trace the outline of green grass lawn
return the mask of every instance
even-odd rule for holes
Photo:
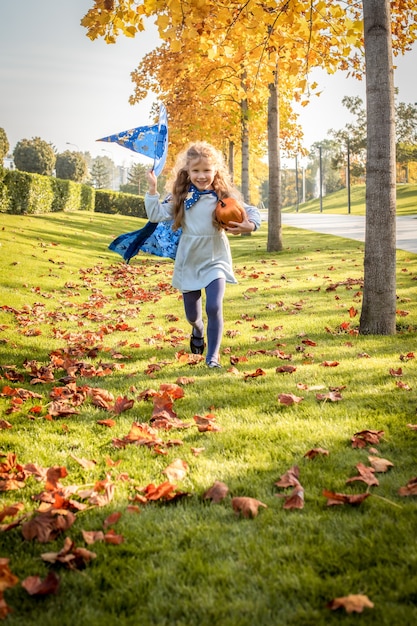
[[[173,262],[139,254],[128,266],[106,248],[115,235],[140,227],[144,221],[96,214],[71,213],[40,216],[1,216],[0,354],[1,394],[0,558],[0,579],[6,605],[12,609],[4,622],[13,626],[100,626],[108,624],[182,626],[310,626],[339,624],[404,625],[417,623],[416,496],[402,496],[399,491],[417,476],[417,413],[417,255],[398,250],[398,333],[392,336],[358,336],[363,268],[363,243],[284,227],[284,251],[273,254],[266,252],[266,225],[250,237],[230,238],[239,284],[226,287],[222,370],[209,370],[203,362],[189,360],[189,328],[184,319],[180,294],[170,286]],[[332,600],[351,595],[364,595],[374,604],[360,615],[327,607]],[[36,575],[42,581],[60,582],[58,592],[30,595],[26,588]],[[233,509],[242,502],[233,498],[250,498],[260,503],[257,515],[246,517]],[[229,488],[218,503],[204,496],[217,480]],[[329,506],[323,490],[346,495],[347,503]],[[387,472],[370,471],[372,456],[388,460]],[[293,489],[304,495],[304,508],[291,508]],[[300,473],[291,487],[277,485],[283,475],[296,473]],[[168,497],[152,499],[152,492],[166,482]],[[306,454],[314,448],[325,451],[311,459]],[[358,439],[362,447],[354,447],[352,437],[369,430]],[[360,505],[350,503],[354,495],[364,498]],[[100,540],[88,543],[93,531]]]
[[[398,216],[417,214],[417,185],[412,184],[397,185],[397,201],[396,210]],[[346,188],[339,191],[322,197],[322,209],[323,213],[348,214],[348,198]],[[351,187],[351,215],[365,215],[365,192],[366,188],[365,185],[356,185]],[[320,199],[317,198],[308,202],[299,205],[298,212],[304,212],[311,213],[320,211]],[[284,212],[294,212],[296,209],[295,205],[283,209]]]

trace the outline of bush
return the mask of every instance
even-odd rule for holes
[[[70,211],[81,210],[94,211],[94,190],[87,186],[68,180],[56,179],[54,178],[50,180],[54,191],[54,200],[52,208],[52,211],[56,212],[61,211]]]
[[[105,190],[96,190],[95,197],[95,212],[110,214],[119,214],[132,217],[146,218],[146,213],[144,205],[144,198],[136,195],[119,193]]]
[[[7,213],[9,210],[10,199],[7,185],[5,184],[4,179],[6,174],[6,170],[0,165],[0,213]]]
[[[36,174],[32,174],[15,170],[10,170],[5,175],[4,182],[8,189],[9,203],[8,202],[7,212],[15,214],[38,214],[51,212],[53,210],[54,196],[53,184],[51,184],[52,178]]]

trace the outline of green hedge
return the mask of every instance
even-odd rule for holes
[[[72,181],[57,179],[53,177],[24,172],[16,170],[3,170],[4,175],[0,176],[0,211],[15,214],[41,214],[51,212],[78,210],[94,211],[95,189]]]
[[[14,170],[0,169],[0,213],[25,214],[38,214],[52,212],[81,210],[146,218],[144,203],[144,198],[136,195],[106,190],[97,190],[87,185],[57,178]]]
[[[54,188],[54,198],[53,211],[73,211],[77,210],[88,211],[94,211],[95,195],[95,189],[89,186],[68,180],[59,179],[55,178],[51,178],[51,183]]]
[[[146,218],[146,213],[144,205],[144,198],[140,196],[105,190],[96,190],[95,199],[95,212],[110,214],[119,214],[132,217]]]

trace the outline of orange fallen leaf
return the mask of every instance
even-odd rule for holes
[[[374,603],[372,603],[366,595],[350,595],[343,597],[336,598],[327,604],[327,607],[333,610],[336,610],[340,608],[344,608],[347,613],[357,612],[358,613],[362,613],[364,608],[374,608]]]
[[[259,507],[267,508],[267,505],[258,500],[254,498],[248,497],[233,497],[232,500],[232,507],[235,512],[238,516],[240,512],[244,518],[253,518],[257,516]]]
[[[134,404],[134,400],[133,399],[129,399],[126,397],[118,397],[115,402],[113,407],[112,408],[113,412],[117,414],[118,415],[125,411],[126,411],[132,408]]]
[[[215,424],[216,417],[211,414],[207,414],[209,415],[203,416],[195,415],[193,418],[197,425],[199,432],[217,432],[221,431],[221,427]]]
[[[251,373],[245,373],[244,375],[244,379],[245,381],[251,378],[254,378],[262,376],[266,376],[266,372],[260,368],[257,368],[255,372]]]

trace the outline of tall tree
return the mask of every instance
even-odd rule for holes
[[[79,182],[84,182],[88,176],[88,169],[86,161],[80,152],[73,152],[68,150],[57,155],[56,162],[56,174],[57,178]]]
[[[18,142],[15,147],[13,153],[14,161],[16,168],[22,171],[44,175],[51,176],[55,167],[56,157],[54,147],[50,144],[38,137],[29,140],[25,139]]]
[[[360,334],[395,335],[396,327],[396,230],[395,121],[393,70],[390,5],[389,0],[363,0],[367,111],[366,222],[363,301],[360,319]]]
[[[2,128],[0,128],[0,167],[4,166],[3,165],[3,159],[6,157],[9,150],[9,143],[5,130]]]
[[[108,163],[109,159],[106,157],[96,157],[93,161],[91,171],[91,175],[93,186],[97,189],[105,189],[111,187],[112,174]]]

